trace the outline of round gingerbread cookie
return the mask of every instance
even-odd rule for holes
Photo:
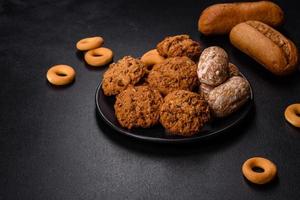
[[[125,56],[117,62],[110,65],[108,69],[104,74],[103,77],[102,88],[104,92],[105,95],[109,96],[119,94],[122,90],[126,89],[129,85],[133,85],[140,81],[140,80],[144,75],[146,71],[146,66],[138,59],[136,59],[130,56]]]
[[[164,57],[169,57],[186,56],[193,60],[198,60],[201,52],[201,48],[199,43],[190,39],[189,35],[175,35],[177,36],[173,36],[167,37],[157,45],[157,50],[160,55]]]
[[[169,94],[164,98],[164,102],[161,106],[160,111],[160,123],[164,126],[166,130],[172,134],[184,136],[191,136],[198,133],[204,125],[206,123],[210,120],[210,112],[209,107],[203,96],[199,95],[199,94],[188,91],[182,90],[178,90]]]
[[[130,86],[119,94],[117,95],[116,100],[114,107],[116,116],[118,121],[121,125],[123,127],[130,129],[136,127],[141,127],[146,128],[156,124],[159,120],[159,108],[163,100],[163,99],[158,91],[151,88],[147,86]]]
[[[158,64],[154,65],[153,69],[149,73],[147,80],[150,86],[160,91],[162,95],[166,95],[171,92],[180,89],[192,91],[198,83],[197,72],[197,66],[192,60],[187,57],[172,57],[174,58],[169,58]]]
[[[225,82],[229,77],[229,70],[228,65],[229,61],[228,60],[228,56],[225,50],[220,47],[216,46],[212,46],[205,49],[204,50],[201,55],[199,60],[197,72],[199,80],[202,83],[215,87]]]
[[[234,76],[230,78],[229,78],[226,82],[216,87],[210,91],[207,97],[207,101],[211,109],[212,113],[215,117],[225,117],[231,114],[236,111],[240,108],[247,102],[251,95],[251,90],[250,86],[248,82],[245,78],[238,76]]]

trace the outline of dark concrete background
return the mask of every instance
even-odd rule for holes
[[[216,1],[189,0],[185,1],[145,1],[138,0],[118,1],[46,0],[36,1],[14,0],[1,0],[0,5],[0,145],[0,200],[19,199],[186,199],[295,199],[300,197],[299,183],[300,177],[300,131],[286,123],[283,116],[284,108],[292,103],[299,102],[300,82],[300,71],[288,77],[275,77],[230,45],[227,37],[202,37],[197,30],[197,21],[201,10]],[[188,145],[162,145],[140,142],[121,135],[112,130],[96,115],[94,97],[96,88],[99,83],[106,68],[96,69],[89,67],[83,63],[80,56],[76,53],[75,44],[79,39],[90,36],[99,35],[105,37],[105,46],[114,50],[116,60],[126,55],[139,56],[153,47],[166,36],[188,33],[194,39],[200,41],[206,46],[219,45],[226,49],[230,56],[231,61],[237,65],[253,86],[255,107],[244,123],[231,131],[223,137]],[[241,173],[241,165],[247,159],[254,156],[263,156],[275,162],[278,168],[279,178],[269,185],[258,187],[246,182]],[[45,73],[50,66],[61,63],[68,64],[74,67],[77,73],[76,81],[67,88],[55,88],[47,83]],[[285,12],[286,23],[279,29],[300,46],[300,15],[297,1],[282,1],[278,2]]]

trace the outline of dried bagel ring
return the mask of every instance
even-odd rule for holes
[[[78,41],[76,45],[77,49],[81,51],[85,51],[97,48],[103,45],[104,41],[102,37],[88,37],[90,38],[86,38],[79,40],[81,41]]]
[[[300,128],[300,105],[299,103],[297,104],[293,104],[287,107],[284,114],[285,115],[285,119],[291,124],[296,127]]]
[[[147,52],[141,57],[141,61],[145,63],[144,64],[148,67],[148,66],[152,66],[156,64],[160,63],[166,59],[160,55],[159,54],[157,50],[155,49],[153,49]]]
[[[251,182],[257,184],[265,184],[269,182],[274,179],[277,173],[277,168],[275,164],[269,160],[261,157],[254,157],[245,161],[242,167],[242,171],[244,176]],[[260,172],[255,171],[255,168],[259,168],[263,170],[264,171]]]
[[[106,48],[103,47],[87,51],[84,57],[85,60],[89,65],[97,67],[106,65],[111,62],[113,58],[113,54],[112,50],[111,50],[107,48]]]
[[[55,85],[66,85],[72,83],[75,78],[75,71],[71,66],[65,65],[55,65],[49,69],[46,76],[48,81],[52,84]]]

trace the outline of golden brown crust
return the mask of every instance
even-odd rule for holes
[[[189,35],[175,35],[177,36],[173,36],[167,37],[157,45],[157,50],[160,55],[167,58],[168,57],[178,57],[186,56],[193,60],[198,60],[201,52],[201,48],[199,43],[190,39]]]
[[[179,89],[188,90],[192,91],[198,83],[197,72],[196,73],[197,68],[196,64],[192,60],[187,57],[176,57],[172,58],[169,58],[158,64],[154,65],[153,69],[149,73],[147,80],[150,86],[160,91],[161,95],[166,95],[171,92]]]
[[[186,136],[191,136],[198,133],[204,125],[206,123],[210,120],[210,113],[209,108],[206,102],[202,96],[198,94],[191,92],[183,90],[178,90],[169,94],[164,98],[164,102],[161,106],[160,111],[160,121],[163,126],[172,134]]]
[[[158,122],[159,118],[159,110],[160,106],[163,101],[163,99],[158,91],[154,90],[147,86],[130,86],[125,90],[124,90],[119,94],[117,95],[116,100],[114,107],[116,116],[121,126],[130,129],[136,127],[141,127],[146,128],[154,125]]]
[[[146,67],[143,62],[130,56],[125,56],[117,62],[115,63],[110,64],[108,70],[104,73],[103,77],[102,88],[104,92],[105,95],[109,96],[119,94],[122,90],[126,89],[129,85],[133,85],[139,82],[144,75],[146,71]]]
[[[260,1],[258,2],[250,2],[234,3],[230,3],[216,4],[208,7],[202,12],[198,22],[198,28],[200,32],[206,35],[219,34],[224,34],[229,33],[232,28],[236,25],[242,22],[250,20],[254,20],[261,21],[272,26],[278,26],[282,23],[284,19],[284,15],[282,10],[279,6],[272,2],[268,1]]]
[[[233,45],[254,59],[268,70],[277,75],[285,75],[290,73],[296,70],[298,59],[298,52],[295,44],[280,33],[271,27],[261,22],[255,21],[247,21],[237,25],[231,30],[230,35],[230,40]]]

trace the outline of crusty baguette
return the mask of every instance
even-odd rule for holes
[[[210,6],[204,10],[200,16],[198,23],[198,30],[205,35],[225,34],[230,32],[231,29],[236,25],[242,22],[250,20],[254,20],[261,21],[269,25],[274,27],[278,26],[283,23],[284,18],[284,14],[281,8],[276,4],[272,2],[268,1],[260,1],[258,2],[229,3],[217,4]]]
[[[271,27],[261,22],[257,21],[247,21],[237,25],[231,30],[230,35],[230,41],[234,46],[254,59],[268,70],[277,75],[285,75],[290,73],[296,70],[298,59],[298,52],[295,44],[280,33]]]

